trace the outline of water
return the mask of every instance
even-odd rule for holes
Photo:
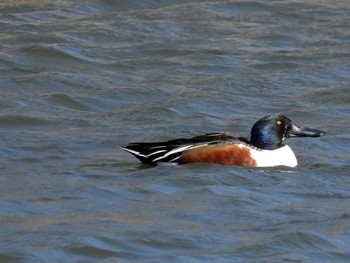
[[[27,1],[4,1],[0,3],[0,132],[1,136],[0,191],[0,262],[173,262],[348,262],[350,258],[349,158],[350,68],[350,4],[346,1],[146,1],[58,1],[31,0]],[[295,169],[276,168],[260,169],[203,164],[176,166],[161,165],[150,169],[139,164],[136,159],[118,147],[129,142],[161,140],[198,135],[205,132],[229,131],[237,135],[248,135],[252,125],[259,117],[274,113],[284,113],[298,124],[325,130],[328,135],[318,139],[290,139],[288,143],[296,151],[300,166]]]

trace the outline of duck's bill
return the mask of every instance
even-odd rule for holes
[[[320,137],[326,134],[324,131],[319,130],[310,128],[302,127],[292,124],[292,128],[290,132],[288,137]]]

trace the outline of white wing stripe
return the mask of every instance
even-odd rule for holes
[[[160,152],[165,152],[168,150],[161,150],[154,152],[147,155],[147,157],[149,157],[155,154],[162,153]]]
[[[145,157],[146,159],[147,156],[143,154],[141,154],[141,153],[137,151],[131,150],[130,149],[121,147],[123,149],[128,152],[129,152],[138,156]]]
[[[175,154],[186,150],[192,147],[194,145],[187,145],[185,146],[176,148],[170,151],[164,155],[157,158],[152,161],[155,162],[156,162],[169,156],[173,154]]]
[[[178,156],[173,159],[168,162],[173,162],[179,159],[181,157],[179,156]]]
[[[164,155],[165,157],[179,152],[182,152],[194,146],[192,145],[187,145],[185,146],[176,148],[170,151]]]
[[[165,148],[168,146],[162,145],[160,146],[156,146],[148,148],[150,149],[154,149]]]

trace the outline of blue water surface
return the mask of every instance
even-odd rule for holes
[[[350,194],[349,159],[350,127],[349,123],[350,107],[350,5],[347,0],[331,1],[222,1],[138,1],[87,0],[81,1],[14,0],[0,2],[0,136],[0,221],[2,232],[0,239],[0,262],[286,262],[348,262],[350,258]],[[249,168],[207,164],[161,165],[151,169],[118,147],[134,141],[155,141],[194,136],[202,133],[227,131],[239,136],[248,136],[255,121],[266,114],[285,113],[296,124],[326,130],[326,136],[317,139],[301,138],[286,141],[296,153],[299,163],[297,168]]]

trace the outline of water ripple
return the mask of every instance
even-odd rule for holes
[[[350,30],[348,22],[350,10],[347,1],[187,1],[178,0],[82,1],[13,0],[0,3],[0,84],[1,88],[0,109],[0,222],[3,230],[0,239],[0,261],[27,262],[103,261],[196,262],[218,262],[349,261],[349,162],[349,48]],[[252,125],[261,115],[283,112],[298,124],[326,130],[327,135],[318,139],[290,139],[286,141],[295,152],[299,163],[299,168],[247,168],[206,164],[144,166],[118,147],[130,142],[160,140],[193,136],[207,132],[228,131],[238,136],[248,136]]]

